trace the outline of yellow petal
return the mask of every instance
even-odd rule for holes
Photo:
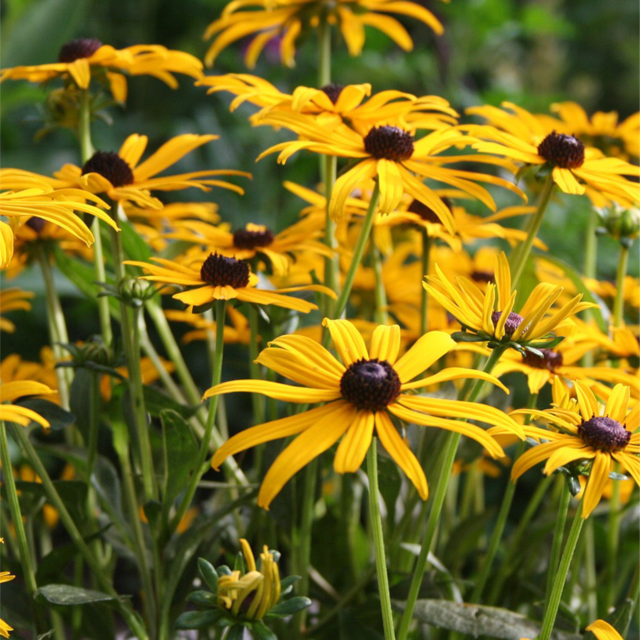
[[[456,344],[449,334],[438,331],[431,331],[419,338],[409,351],[394,364],[394,368],[400,379],[405,384],[424,371],[452,349]]]
[[[610,455],[602,452],[598,452],[592,465],[590,474],[584,494],[583,499],[583,507],[581,516],[586,519],[596,507],[598,505],[609,478],[612,462]]]
[[[376,358],[380,360],[385,360],[393,365],[396,361],[400,345],[400,340],[401,334],[399,325],[386,326],[380,325],[374,331],[371,340],[369,352],[370,358]]]
[[[207,390],[203,396],[203,400],[214,396],[228,393],[239,392],[259,393],[278,400],[307,403],[326,402],[340,398],[340,390],[319,389],[304,387],[298,387],[275,382],[255,380],[238,380],[219,384]]]
[[[325,318],[322,325],[328,328],[335,348],[344,364],[348,366],[357,361],[364,359],[369,360],[369,355],[364,340],[361,335],[352,323],[347,320],[332,320]]]
[[[339,445],[334,460],[334,470],[338,473],[354,473],[359,469],[364,459],[371,444],[374,425],[374,412],[363,410],[357,413],[351,425],[346,432]]]

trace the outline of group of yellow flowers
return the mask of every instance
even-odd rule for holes
[[[39,440],[33,431],[6,431],[4,424],[51,426],[48,412],[30,399],[52,400],[65,411],[74,408],[74,379],[83,368],[91,373],[94,418],[74,416],[90,429],[69,436],[66,443],[88,451],[86,482],[96,462],[99,422],[111,429],[133,516],[128,541],[137,560],[144,597],[143,618],[120,598],[116,609],[137,637],[169,638],[176,613],[164,607],[160,564],[171,540],[188,529],[184,522],[202,505],[194,498],[209,465],[224,472],[228,484],[214,500],[231,500],[253,483],[260,483],[256,504],[267,509],[295,475],[307,467],[301,524],[297,568],[308,570],[319,457],[334,447],[333,470],[339,474],[357,473],[367,458],[370,516],[385,639],[420,637],[412,616],[445,500],[461,436],[475,441],[492,459],[505,459],[505,449],[518,443],[510,476],[514,481],[542,461],[544,474],[566,477],[559,517],[564,525],[572,481],[581,500],[562,555],[562,531],[554,546],[540,638],[549,640],[582,525],[608,496],[611,522],[620,506],[620,485],[640,484],[640,382],[638,378],[638,280],[627,275],[628,253],[640,227],[639,113],[619,123],[615,114],[596,113],[591,119],[573,102],[554,104],[550,115],[530,113],[513,103],[467,109],[481,123],[467,124],[445,99],[390,90],[373,93],[371,84],[339,86],[324,67],[319,88],[299,86],[289,95],[262,78],[246,74],[203,75],[203,63],[187,53],[144,44],[119,50],[89,38],[64,44],[57,63],[3,69],[0,80],[63,81],[64,91],[78,96],[75,123],[82,159],[48,176],[17,168],[0,169],[0,264],[6,282],[36,264],[45,286],[50,345],[39,364],[5,352],[0,367],[0,444],[10,520],[1,533],[11,537],[12,558],[20,560],[38,631],[44,633],[34,566],[25,536],[6,434],[11,433],[48,492],[56,491],[30,442]],[[231,109],[252,104],[251,125],[291,131],[294,137],[256,154],[258,161],[275,153],[283,165],[299,151],[319,155],[322,182],[283,185],[304,203],[298,222],[279,230],[229,216],[213,202],[162,203],[162,192],[223,188],[243,195],[250,173],[234,169],[164,173],[186,156],[220,136],[185,133],[172,138],[144,160],[148,136],[130,135],[116,153],[91,147],[91,91],[103,90],[124,104],[129,76],[151,75],[177,88],[176,73],[190,76],[211,93],[232,93]],[[439,19],[418,4],[396,0],[340,0],[336,3],[235,0],[206,31],[216,39],[204,59],[209,63],[235,41],[254,34],[245,56],[250,68],[270,39],[279,38],[282,61],[291,66],[300,32],[317,29],[325,60],[333,29],[338,26],[352,55],[362,52],[366,25],[383,31],[407,52],[414,44],[394,14],[412,16],[441,34]],[[244,538],[242,568],[217,570],[202,560],[200,570],[213,595],[198,591],[191,601],[208,611],[178,617],[178,627],[228,626],[227,638],[240,637],[243,623],[261,638],[274,637],[262,619],[296,614],[295,634],[306,627],[305,601],[286,606],[275,555],[265,547],[259,569]],[[376,475],[377,441],[410,482],[400,495],[431,501],[428,527],[415,538],[422,545],[402,615],[392,613]],[[621,245],[617,285],[578,276],[550,254],[539,232],[549,203],[583,195]],[[185,341],[203,341],[210,355],[211,385],[202,398],[210,402],[184,420],[199,442],[189,448],[192,466],[180,487],[171,487],[167,455],[161,466],[147,387],[156,381],[177,406],[196,405],[201,395],[169,325],[189,325]],[[97,305],[102,338],[72,346],[52,274],[56,265]],[[34,294],[2,285],[0,329],[12,334],[17,311],[29,311]],[[251,380],[224,380],[223,346],[234,342],[248,346]],[[252,393],[253,427],[234,419],[230,438],[220,396],[238,392]],[[118,432],[112,414],[99,412],[123,384],[133,402],[128,436]],[[263,448],[252,471],[232,456],[282,438],[287,442],[263,476]],[[425,468],[424,438],[412,426],[444,429],[439,469]],[[489,577],[513,495],[509,487],[481,570]],[[529,401],[514,407],[485,384],[509,395],[515,372],[526,375]],[[89,568],[110,578],[105,548],[80,550]],[[587,628],[598,638],[621,637],[601,619]],[[153,323],[167,360],[150,338],[145,323]],[[111,517],[97,495],[87,502],[105,518]],[[526,220],[523,230],[502,225],[518,216]],[[470,602],[481,603],[483,584],[479,578]],[[73,542],[81,533],[62,519]],[[8,637],[12,627],[0,620],[0,636]],[[96,573],[91,582],[113,597]],[[180,302],[162,308],[162,294]],[[99,224],[110,226],[111,249]],[[82,214],[96,217],[91,230]],[[164,436],[169,417],[161,412]]]

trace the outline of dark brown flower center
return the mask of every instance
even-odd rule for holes
[[[542,369],[546,369],[552,372],[563,365],[563,355],[550,349],[540,349],[543,355],[540,356],[528,350],[523,358],[523,363],[535,368]]]
[[[495,276],[494,272],[488,271],[478,270],[474,271],[470,274],[472,280],[476,282],[491,283],[495,283]]]
[[[442,224],[442,223],[437,213],[432,209],[417,199],[414,199],[408,209],[408,211],[416,214],[421,217],[424,221],[436,224]],[[450,200],[444,196],[441,200],[450,211],[452,211],[452,206]]]
[[[514,312],[510,312],[504,327],[505,333],[510,338],[525,318]],[[496,311],[492,313],[491,318],[494,327],[496,327],[502,315],[502,311]]]
[[[342,376],[340,384],[340,389],[343,397],[359,409],[376,412],[384,409],[397,398],[400,392],[401,382],[398,375],[390,363],[385,360],[371,359],[372,360],[361,359],[351,364]]]
[[[32,216],[34,217],[29,218],[25,224],[39,235],[42,231],[46,223],[44,219],[36,216]]]
[[[274,235],[272,231],[265,226],[255,225],[248,225],[245,228],[236,230],[233,235],[233,242],[235,247],[242,249],[252,249],[270,246],[274,240]]]
[[[114,152],[106,152],[98,151],[82,166],[82,175],[90,173],[97,173],[104,177],[115,187],[125,186],[134,183],[134,178],[133,171],[127,162]]]
[[[597,417],[593,416],[590,420],[582,422],[578,428],[578,434],[585,443],[595,449],[606,451],[615,451],[624,448],[629,442],[631,434],[623,425],[609,417]]]
[[[63,45],[59,52],[59,62],[66,63],[70,63],[81,58],[88,58],[94,54],[103,44],[99,40],[90,38],[78,38],[80,39],[75,39]]]
[[[335,106],[345,86],[338,84],[332,83],[320,88],[328,97]]]
[[[209,255],[201,267],[201,279],[209,284],[216,286],[230,286],[236,289],[243,288],[248,286],[250,273],[249,266],[245,263],[232,257],[227,257],[215,253]]]
[[[585,161],[584,147],[583,143],[574,136],[563,134],[558,134],[555,131],[545,137],[538,147],[538,154],[544,158],[554,166],[562,168],[575,169],[581,167]]]
[[[401,161],[409,159],[412,155],[414,150],[414,139],[412,134],[398,127],[392,126],[383,126],[379,127],[373,127],[364,138],[365,151],[375,158],[384,158],[395,161]]]

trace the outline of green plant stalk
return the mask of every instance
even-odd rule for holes
[[[387,297],[382,274],[382,263],[380,253],[375,246],[375,242],[371,241],[371,254],[375,280],[375,308],[374,319],[377,324],[387,325],[388,320],[387,301]]]
[[[35,600],[35,594],[38,588],[33,564],[24,526],[19,500],[17,493],[9,451],[5,423],[0,421],[0,457],[2,464],[4,483],[10,515],[13,521],[23,575],[29,599],[30,606],[37,633],[42,635],[48,631],[49,626],[44,608]]]
[[[89,491],[89,495],[91,495],[91,478],[97,456],[98,434],[100,419],[101,404],[100,383],[100,376],[95,372],[91,372],[90,406],[89,427],[89,435],[87,445],[87,457],[86,480]]]
[[[113,604],[125,621],[133,633],[137,635],[138,640],[148,640],[149,636],[141,621],[132,609],[128,601],[122,600],[112,586],[111,582],[103,573],[99,563],[85,542],[57,491],[45,467],[26,434],[20,427],[13,430],[25,454],[36,473],[40,476],[43,487],[51,504],[58,510],[62,522],[76,547],[83,557],[97,581],[102,591],[114,598]]]
[[[413,613],[428,561],[428,556],[437,529],[439,517],[443,506],[459,442],[461,437],[459,433],[451,432],[447,436],[443,449],[443,461],[431,507],[426,531],[412,577],[409,593],[407,598],[398,633],[398,640],[406,640],[413,617]],[[505,347],[494,348],[488,358],[483,369],[484,373],[490,373],[504,352]],[[477,379],[467,401],[473,402],[479,397],[484,387],[485,381]]]
[[[298,549],[299,553],[298,568],[301,576],[300,585],[300,594],[307,595],[309,591],[309,567],[311,559],[312,530],[313,524],[315,500],[317,482],[318,464],[318,458],[314,458],[307,466],[305,470],[304,488],[303,497],[300,530],[298,541]],[[299,613],[299,628],[300,634],[304,634],[306,623],[306,608]]]
[[[54,277],[48,254],[44,248],[40,246],[37,256],[45,286],[45,290],[47,310],[47,318],[51,343],[56,361],[64,360],[65,352],[61,345],[69,342],[65,319],[55,285]],[[65,367],[60,367],[56,369],[61,405],[64,409],[69,410],[70,387],[72,376],[72,369]]]
[[[624,300],[624,282],[628,268],[629,255],[630,251],[629,248],[620,243],[620,252],[616,277],[616,292],[614,300],[613,313],[613,326],[617,328],[621,326],[623,322]]]
[[[606,550],[606,578],[603,596],[602,611],[606,613],[615,601],[615,586],[617,570],[617,559],[619,543],[620,519],[620,481],[614,480],[612,493],[609,502],[608,525],[607,529]],[[613,469],[617,474],[621,471],[619,463],[615,463]],[[617,297],[618,291],[615,292]]]
[[[556,574],[560,560],[563,540],[565,531],[565,526],[568,509],[570,504],[571,494],[565,484],[564,476],[559,474],[557,482],[561,490],[557,516],[554,530],[552,546],[547,573],[547,579],[545,595],[547,601],[553,588],[554,578]]]
[[[366,214],[363,223],[361,231],[355,247],[350,266],[345,279],[344,286],[335,305],[335,317],[339,319],[344,311],[351,292],[357,269],[361,262],[364,252],[373,224],[376,213],[377,205],[379,197],[379,184],[376,182]]]
[[[422,262],[422,272],[423,280],[421,282],[421,301],[420,328],[419,332],[421,336],[426,333],[428,324],[428,292],[422,285],[424,278],[429,275],[430,253],[432,242],[426,229],[422,229],[421,233],[422,239],[422,254],[421,258]]]
[[[541,634],[539,635],[538,640],[550,640],[561,599],[566,579],[580,534],[584,521],[582,517],[583,500],[580,500],[562,556],[558,570],[554,576],[553,587],[549,596],[546,600],[545,612],[543,621]],[[569,493],[567,489],[564,490]]]
[[[258,342],[259,338],[258,312],[254,305],[248,305],[248,315],[250,330],[249,355],[249,361],[251,379],[258,380],[262,379],[260,365],[255,362],[259,354],[259,346]],[[252,394],[252,401],[254,417],[254,425],[263,424],[265,417],[265,401],[264,396],[257,394]],[[257,465],[258,471],[262,465]]]
[[[152,451],[148,430],[147,415],[144,397],[140,366],[139,347],[138,309],[134,309],[131,319],[129,307],[123,300],[119,300],[120,312],[121,334],[128,374],[128,383],[133,413],[135,434],[138,445],[145,501],[157,500],[159,495],[157,480],[153,464]],[[110,227],[112,246],[112,255],[116,277],[116,286],[120,287],[126,278],[122,240],[119,233]],[[120,205],[115,203],[112,210],[116,223],[120,218]]]
[[[370,524],[374,542],[377,578],[381,604],[385,640],[395,640],[393,617],[390,595],[381,514],[379,502],[380,498],[379,494],[377,460],[377,439],[374,435],[367,456],[367,472],[369,483],[369,512]]]
[[[536,213],[531,217],[525,241],[514,251],[510,262],[512,281],[512,290],[517,289],[518,284],[531,251],[534,242],[542,223],[544,215],[554,190],[555,184],[551,172],[547,177],[543,190],[541,194]]]
[[[619,630],[623,638],[627,636],[628,630],[632,620],[633,620],[635,609],[636,609],[640,593],[640,565],[636,564],[630,586],[627,593],[626,599],[631,600],[632,604],[632,607],[626,628]]]
[[[585,531],[584,535],[585,541],[585,581],[586,601],[589,620],[596,620],[598,616],[597,585],[595,546],[594,529],[593,520],[589,518],[585,524]]]
[[[584,257],[584,276],[587,278],[595,278],[597,274],[597,239],[596,230],[598,222],[598,216],[595,208],[591,207],[586,231]],[[589,352],[584,355],[580,363],[586,367],[593,366],[593,352]],[[593,317],[592,310],[588,309],[583,312],[585,320],[589,323]]]
[[[200,446],[195,467],[183,497],[170,524],[170,531],[174,532],[188,509],[195,494],[199,480],[207,468],[203,469],[208,450],[209,443],[212,437],[218,404],[218,396],[213,396],[209,401],[209,411],[204,434]],[[216,339],[213,360],[212,386],[215,386],[221,382],[224,344],[224,329],[226,301],[218,299],[215,304]]]

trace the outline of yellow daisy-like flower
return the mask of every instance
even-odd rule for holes
[[[141,267],[151,275],[140,276],[143,279],[168,285],[180,285],[190,288],[172,296],[191,307],[208,304],[216,300],[234,300],[263,305],[273,305],[305,313],[318,308],[315,304],[296,298],[286,296],[281,294],[302,291],[318,291],[335,298],[335,293],[322,285],[306,285],[274,290],[257,289],[258,277],[252,273],[248,264],[242,261],[215,253],[210,255],[202,262],[199,269],[161,258],[152,258],[155,264],[127,260],[125,264]]]
[[[35,293],[31,292],[27,292],[17,288],[10,288],[8,289],[0,289],[0,312],[4,314],[11,311],[18,310],[30,311],[31,307],[29,300],[35,297]],[[14,323],[4,317],[0,317],[0,331],[11,333],[15,332],[15,327]]]
[[[640,156],[640,112],[635,113],[620,122],[618,112],[608,112],[596,111],[590,118],[583,107],[574,102],[568,102],[556,103],[551,106],[551,111],[558,115],[565,126],[565,133],[570,133],[579,137],[608,155],[629,159],[630,156],[636,159]]]
[[[46,428],[50,426],[48,421],[33,410],[18,405],[10,404],[10,402],[18,398],[25,396],[48,394],[53,392],[49,387],[42,383],[31,381],[15,381],[1,384],[0,385],[0,421],[13,422],[25,427],[33,421]]]
[[[557,406],[543,411],[524,409],[513,412],[530,414],[533,418],[553,425],[558,431],[553,431],[529,425],[524,427],[527,436],[543,442],[524,453],[515,463],[512,472],[512,479],[516,479],[535,465],[546,460],[543,472],[548,475],[562,466],[576,462],[589,464],[590,472],[583,499],[582,517],[586,519],[599,503],[615,461],[640,485],[640,434],[637,430],[640,426],[640,405],[636,404],[629,410],[630,392],[629,387],[619,384],[615,386],[605,405],[599,403],[590,388],[578,381],[574,384],[578,401],[561,407]],[[502,431],[499,427],[490,431],[496,433]]]
[[[256,563],[253,553],[246,539],[240,539],[243,554],[248,570],[244,575],[239,569],[219,576],[217,586],[218,606],[228,610],[234,615],[250,620],[261,620],[271,608],[277,604],[281,594],[281,585],[278,565],[273,555],[265,544],[260,555],[261,564],[259,569]]]
[[[167,49],[159,45],[137,45],[118,50],[109,45],[103,45],[99,40],[88,38],[80,38],[69,42],[61,47],[58,62],[40,65],[25,66],[3,69],[0,73],[0,83],[6,79],[23,80],[38,83],[48,81],[56,78],[71,79],[79,89],[88,89],[92,78],[99,77],[99,72],[103,73],[103,78],[109,86],[115,100],[125,102],[127,95],[127,81],[123,71],[130,75],[148,75],[158,78],[174,89],[179,85],[172,73],[180,73],[199,79],[202,75],[203,64],[195,57],[185,52]]]
[[[227,74],[218,76],[208,76],[195,84],[209,87],[208,94],[223,91],[231,92],[237,96],[230,105],[231,112],[246,102],[262,107],[261,111],[251,117],[253,125],[262,124],[262,118],[272,110],[289,111],[322,117],[323,123],[333,123],[347,122],[356,130],[364,134],[374,125],[382,121],[392,121],[404,126],[423,129],[436,129],[457,124],[458,114],[445,99],[437,96],[417,97],[411,94],[393,90],[383,91],[372,96],[370,83],[345,86],[333,83],[319,89],[302,86],[296,88],[292,94],[286,94],[264,79],[246,74]]]
[[[5,620],[0,619],[0,636],[4,638],[10,638],[10,632],[14,630],[11,626],[4,621]],[[0,584],[8,582],[16,578],[16,576],[11,574],[9,571],[2,571],[0,574]]]
[[[506,255],[502,252],[497,258],[494,270],[495,283],[489,283],[484,293],[474,282],[462,277],[456,277],[457,286],[452,284],[436,264],[436,276],[428,276],[424,286],[433,297],[458,320],[465,330],[475,334],[480,339],[512,345],[517,343],[540,347],[551,347],[553,344],[535,343],[536,340],[546,340],[551,332],[565,329],[571,316],[594,305],[581,302],[582,294],[577,295],[549,316],[550,309],[563,292],[563,288],[545,283],[537,284],[518,314],[513,311],[518,291],[511,291],[511,274]]]
[[[212,466],[217,469],[227,457],[249,448],[275,439],[298,436],[279,456],[266,474],[258,496],[258,504],[266,509],[290,478],[308,463],[341,439],[334,461],[334,470],[339,473],[355,472],[361,466],[375,431],[385,449],[412,482],[423,499],[428,498],[428,485],[423,469],[394,424],[392,416],[405,423],[437,427],[463,434],[477,441],[495,457],[504,455],[500,446],[481,428],[452,418],[472,419],[491,424],[497,424],[521,436],[522,428],[496,408],[477,404],[416,396],[411,391],[455,379],[478,378],[503,386],[493,377],[483,372],[449,367],[424,379],[411,381],[453,348],[456,343],[444,332],[430,332],[421,337],[406,354],[398,358],[401,338],[399,325],[379,326],[373,332],[369,350],[355,326],[350,321],[325,319],[323,323],[328,329],[341,361],[311,338],[293,334],[279,337],[262,351],[256,362],[303,386],[255,380],[241,380],[222,383],[208,390],[203,399],[221,394],[235,392],[259,393],[275,399],[300,404],[325,402],[324,405],[299,414],[253,427],[232,437],[213,455]]]
[[[220,137],[215,135],[185,134],[172,138],[142,163],[140,161],[148,142],[147,136],[134,134],[127,138],[117,153],[98,151],[81,167],[67,164],[51,178],[16,169],[5,169],[0,171],[0,177],[5,188],[15,189],[35,179],[44,181],[54,188],[78,188],[94,194],[105,194],[113,200],[125,203],[130,202],[144,208],[162,209],[162,203],[150,195],[150,191],[173,191],[193,187],[206,191],[213,186],[224,188],[243,194],[243,189],[229,182],[212,179],[212,176],[229,175],[251,177],[249,173],[232,170],[208,170],[168,176],[157,176],[195,149]]]
[[[505,110],[488,106],[468,109],[467,113],[487,118],[491,125],[469,125],[462,127],[481,140],[472,146],[481,152],[494,154],[530,165],[547,165],[551,170],[554,182],[565,193],[579,195],[587,193],[598,206],[607,204],[612,201],[627,204],[640,203],[640,186],[624,176],[640,177],[640,168],[618,158],[603,157],[601,152],[593,148],[588,148],[576,137],[550,129],[549,125],[520,107],[511,103],[504,102]]]
[[[211,251],[242,260],[250,260],[257,257],[268,264],[275,275],[286,275],[297,256],[303,253],[331,257],[334,253],[319,240],[323,234],[323,221],[307,218],[276,234],[266,226],[249,223],[233,232],[222,226],[217,227],[200,221],[184,221],[175,224],[175,231],[164,235],[166,237],[197,244],[205,247],[207,256]],[[196,255],[192,249],[188,256]]]
[[[335,219],[342,217],[346,201],[357,187],[376,177],[380,192],[378,211],[386,215],[396,210],[405,192],[430,208],[451,233],[455,233],[455,224],[450,210],[439,196],[421,181],[425,178],[449,185],[479,200],[494,211],[497,207],[488,191],[476,183],[481,182],[502,186],[524,197],[523,193],[513,184],[498,177],[441,166],[461,161],[461,157],[436,155],[454,146],[469,143],[469,139],[453,128],[437,130],[416,141],[412,133],[397,126],[372,126],[366,136],[346,126],[325,129],[312,117],[297,113],[271,112],[263,118],[266,124],[291,129],[301,137],[298,141],[280,143],[263,152],[258,158],[279,151],[278,162],[282,163],[299,150],[306,149],[315,153],[352,159],[360,161],[339,177],[334,186],[330,203],[330,215]],[[485,161],[482,157],[464,156],[465,160]]]
[[[58,381],[55,368],[56,360],[52,348],[47,346],[40,349],[40,362],[29,361],[22,358],[17,354],[12,354],[4,358],[0,363],[0,381],[4,384],[16,381],[34,381],[47,385],[49,389],[46,400],[59,404],[59,397],[57,393],[58,385]]]
[[[244,37],[257,33],[245,53],[245,63],[249,68],[253,68],[261,52],[270,40],[280,36],[280,53],[283,64],[294,66],[295,42],[303,29],[317,28],[321,20],[338,25],[351,55],[356,56],[361,53],[365,40],[365,26],[373,27],[383,32],[407,52],[413,48],[413,42],[407,31],[398,20],[386,14],[390,13],[413,17],[427,25],[438,35],[443,33],[443,26],[432,13],[419,4],[403,0],[338,0],[332,5],[316,0],[234,0],[226,5],[220,18],[209,25],[204,35],[205,39],[218,35],[205,56],[206,65],[212,65],[221,51],[231,44]]]

